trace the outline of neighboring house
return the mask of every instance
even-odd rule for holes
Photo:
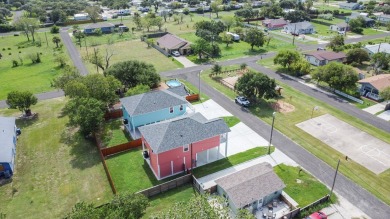
[[[94,23],[90,24],[85,27],[84,28],[84,33],[87,34],[93,34],[96,29],[101,29],[102,33],[110,33],[114,32],[115,25],[111,23],[108,23],[103,22],[99,23]]]
[[[390,44],[388,43],[379,43],[381,44],[367,45],[364,48],[368,53],[371,56],[379,52],[383,52],[387,54],[390,54]]]
[[[333,61],[340,62],[345,62],[346,60],[346,54],[342,52],[337,52],[320,50],[319,51],[309,52],[304,54],[305,57],[310,64],[317,66],[322,66],[328,64],[328,63]]]
[[[357,19],[358,17],[362,17],[364,19],[365,25],[366,27],[370,27],[374,26],[375,22],[375,20],[364,15],[365,14],[356,13],[352,13],[351,16],[347,16],[345,19],[345,20],[347,23],[352,19]]]
[[[380,92],[381,91],[388,87],[390,87],[390,74],[380,74],[382,75],[378,75],[363,79],[358,81],[359,84],[361,84],[360,93],[360,95],[371,98],[372,99],[377,100],[377,101],[382,99],[379,94]]]
[[[278,29],[282,29],[286,24],[287,26],[287,21],[282,18],[278,19],[271,19],[263,20],[262,23],[263,26],[271,30]]]
[[[231,132],[224,120],[220,118],[216,119],[208,120],[200,113],[193,114],[179,117],[169,121],[160,122],[155,124],[139,127],[139,130],[142,137],[142,145],[145,159],[150,166],[158,180],[162,179],[214,161],[226,157],[228,132]],[[224,146],[225,155],[221,154],[220,146]]]
[[[123,116],[125,127],[132,135],[134,139],[139,137],[136,132],[137,127],[170,119],[180,116],[186,113],[187,105],[190,105],[185,98],[172,92],[168,90],[162,90],[160,91],[153,91],[137,95],[121,98],[120,101],[122,105]]]
[[[14,171],[15,161],[16,150],[17,134],[17,129],[15,125],[15,118],[9,117],[0,117],[0,178],[2,177],[9,178],[13,175]]]
[[[382,15],[377,16],[377,21],[383,24],[387,24],[390,23],[390,15],[386,15],[382,14]]]
[[[295,35],[304,34],[311,34],[315,32],[314,26],[309,22],[307,21],[303,21],[305,22],[291,23],[290,23],[284,26],[284,30],[286,33],[297,34]]]
[[[253,209],[259,208],[268,204],[279,197],[286,185],[282,181],[273,171],[272,166],[268,163],[264,162],[236,172],[216,180],[218,194],[225,198],[229,206],[236,215],[240,209],[247,208],[251,213]]]
[[[74,14],[74,20],[78,21],[83,20],[88,20],[90,19],[88,13],[82,13],[78,14]]]
[[[343,22],[342,23],[331,25],[330,24],[330,29],[331,31],[344,32],[349,30],[349,27],[347,23]]]
[[[156,44],[161,48],[170,54],[174,51],[178,51],[183,55],[189,54],[191,50],[189,42],[176,36],[172,34],[168,33],[157,40]]]
[[[361,5],[358,3],[352,3],[342,2],[344,3],[340,3],[339,6],[340,9],[355,10],[361,9]]]

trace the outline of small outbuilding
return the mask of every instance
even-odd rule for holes
[[[8,178],[12,177],[14,172],[15,162],[16,151],[17,133],[17,129],[15,123],[15,118],[11,117],[0,117],[0,178],[3,177]]]

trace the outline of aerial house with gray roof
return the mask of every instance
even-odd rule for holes
[[[15,161],[16,151],[17,133],[20,134],[20,131],[16,127],[15,122],[15,118],[9,117],[0,117],[0,177],[10,178],[14,173]]]

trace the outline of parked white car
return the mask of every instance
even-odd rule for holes
[[[242,106],[247,107],[250,105],[250,101],[246,98],[242,96],[237,96],[235,99],[235,103],[236,103]]]

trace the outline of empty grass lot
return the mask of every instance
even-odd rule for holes
[[[99,49],[101,54],[105,54],[106,49],[113,50],[114,54],[111,59],[110,65],[119,62],[131,60],[136,60],[143,61],[154,66],[158,72],[171,70],[183,67],[183,66],[174,59],[166,57],[161,53],[155,49],[151,47],[147,47],[146,43],[142,42],[139,40],[133,40],[131,41],[126,41],[120,42],[110,45],[102,45],[94,47],[88,47],[88,55],[92,55],[95,48]],[[85,60],[84,61],[87,68],[91,73],[96,73],[96,66]],[[85,59],[87,56],[87,52],[83,46],[81,49],[79,48],[82,57]],[[98,72],[102,73],[101,68]]]
[[[131,141],[131,138],[128,133],[124,128],[121,119],[114,119],[116,120],[111,120],[104,123],[103,131],[102,134],[101,138],[104,146],[109,147],[115,146],[121,144]]]
[[[288,166],[283,164],[278,165],[273,168],[275,172],[282,180],[287,187],[283,190],[300,205],[298,207],[303,207],[323,197],[328,194],[329,194],[330,190],[323,184],[316,179],[311,175],[305,171],[299,172],[299,167]],[[336,202],[335,196],[332,195],[332,200]]]
[[[0,211],[7,214],[7,218],[63,218],[77,202],[83,201],[98,205],[106,202],[112,198],[112,193],[105,174],[96,146],[66,126],[69,118],[61,114],[66,98],[59,98],[39,102],[31,111],[39,113],[39,119],[31,121],[18,121],[17,126],[21,128],[22,133],[18,140],[16,152],[16,171],[12,183],[0,186]],[[19,116],[20,112],[16,110],[1,109],[0,116]]]
[[[195,195],[197,194],[192,185],[193,184],[187,184],[180,187],[176,188],[155,196],[149,198],[149,206],[146,210],[146,214],[141,218],[151,218],[153,215],[161,213],[166,211],[173,206],[178,202],[186,202],[190,199]]]
[[[0,53],[2,56],[0,63],[0,100],[5,100],[8,92],[15,90],[27,90],[33,93],[40,93],[53,90],[50,82],[60,73],[60,69],[55,61],[54,52],[61,53],[68,61],[68,55],[65,47],[60,50],[55,49],[55,45],[51,41],[54,35],[47,33],[47,36],[49,43],[47,47],[44,33],[36,33],[36,41],[41,41],[42,45],[38,47],[31,42],[28,42],[26,37],[22,34],[19,36],[0,36]],[[33,64],[31,60],[27,57],[30,54],[35,54],[40,52],[41,63]],[[13,67],[13,60],[17,61],[20,65],[17,67]],[[22,66],[21,59],[23,63]]]
[[[338,159],[345,157],[345,155],[335,150],[319,140],[295,126],[294,125],[309,119],[314,106],[318,106],[319,110],[314,112],[314,117],[328,113],[347,123],[384,141],[390,143],[390,135],[383,131],[335,108],[329,105],[303,93],[283,83],[277,82],[283,88],[281,100],[291,104],[295,107],[294,111],[286,114],[278,113],[275,122],[275,128],[295,142],[303,147],[319,158],[326,162],[331,166],[335,167]],[[390,203],[390,169],[378,175],[373,173],[351,159],[347,162],[341,162],[340,171],[346,176],[388,204]],[[267,123],[271,125],[273,109],[269,106],[274,100],[267,101],[263,100],[250,108],[251,112]],[[202,76],[203,80],[216,89],[224,93],[233,100],[235,95],[234,91],[230,90],[219,83],[211,79],[206,72]]]

